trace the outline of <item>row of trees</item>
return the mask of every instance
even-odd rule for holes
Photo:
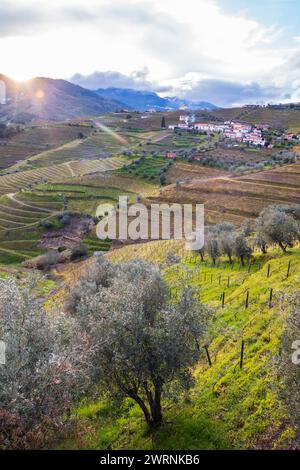
[[[201,164],[208,167],[213,167],[222,169],[237,173],[246,172],[244,171],[262,170],[267,167],[272,167],[278,165],[289,164],[296,163],[299,156],[297,153],[286,150],[282,150],[277,153],[273,155],[271,159],[265,159],[263,158],[259,161],[255,160],[255,161],[242,162],[224,155],[210,155],[206,156],[201,159]]]
[[[207,227],[205,237],[205,245],[200,251],[202,261],[204,261],[206,253],[215,265],[220,256],[227,256],[231,265],[234,257],[238,258],[243,266],[245,264],[245,260],[249,259],[255,247],[258,247],[265,254],[269,245],[278,245],[284,253],[289,247],[293,247],[294,243],[300,240],[300,206],[293,206],[275,205],[265,208],[254,222],[247,221],[238,229],[233,225],[229,223],[223,223]]]
[[[99,256],[77,284],[69,292],[65,307],[65,314],[47,315],[41,303],[31,298],[30,289],[24,290],[13,281],[0,280],[0,324],[1,340],[6,344],[6,363],[0,366],[0,446],[7,448],[32,448],[45,446],[52,433],[62,430],[70,422],[71,410],[82,396],[96,390],[99,394],[108,393],[115,399],[129,397],[135,401],[141,409],[150,429],[159,426],[163,421],[162,397],[168,390],[168,396],[179,393],[180,388],[187,389],[192,383],[191,368],[199,359],[211,314],[209,310],[198,302],[192,289],[184,286],[180,301],[175,305],[170,302],[169,290],[158,268],[141,261],[136,261],[120,265],[114,265]]]

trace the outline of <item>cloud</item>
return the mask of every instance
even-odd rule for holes
[[[78,73],[72,76],[69,80],[74,83],[89,89],[93,89],[113,87],[124,88],[130,88],[142,90],[149,90],[156,87],[148,80],[148,72],[145,68],[140,70],[134,71],[130,74],[126,75],[116,71],[96,71],[91,74],[85,75]]]
[[[167,94],[174,93],[225,104],[254,100],[281,100],[285,95],[297,96],[300,55],[299,37],[289,37],[284,29],[255,20],[251,15],[251,7],[241,12],[229,13],[223,9],[221,0],[114,0],[58,0],[45,1],[31,0],[1,0],[0,29],[1,71],[16,78],[38,75],[60,77],[71,77],[72,81],[92,89],[111,86],[152,90]]]
[[[95,14],[87,8],[81,6],[81,4],[70,6],[62,1],[60,5],[54,0],[48,5],[44,3],[33,0],[27,0],[20,2],[20,0],[16,0],[13,4],[5,0],[1,0],[0,23],[0,37],[33,36],[38,33],[46,30],[50,30],[56,27],[76,23],[81,23],[84,21],[93,21],[95,18]]]
[[[0,37],[5,37],[11,35],[17,35],[28,34],[32,29],[32,27],[38,23],[40,15],[39,12],[34,9],[28,9],[22,6],[17,9],[12,5],[4,2],[1,4],[0,23]]]
[[[70,78],[72,82],[87,88],[91,89],[115,87],[120,88],[130,88],[138,90],[143,90],[154,91],[164,96],[177,96],[194,101],[208,101],[220,106],[228,107],[248,104],[267,103],[277,101],[285,101],[291,98],[291,93],[287,91],[284,87],[278,87],[271,85],[263,85],[256,82],[246,83],[206,78],[199,78],[198,74],[194,73],[187,74],[186,76],[172,80],[167,84],[158,84],[149,80],[149,72],[146,68],[127,75],[114,71],[97,71],[89,75],[84,76],[79,73]]]
[[[264,86],[254,82],[250,83],[241,83],[221,80],[209,79],[198,81],[198,83],[191,90],[184,93],[184,97],[195,101],[199,101],[203,100],[210,101],[217,105],[226,107],[230,106],[248,104],[259,104],[269,102],[285,100],[289,97],[285,90],[271,85],[267,86]]]

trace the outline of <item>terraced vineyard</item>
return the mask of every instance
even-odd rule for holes
[[[74,184],[72,178],[61,183],[45,184],[37,185],[32,193],[32,197],[39,199],[43,198],[54,197],[61,201],[64,196],[68,202],[68,210],[72,212],[84,212],[90,214],[91,216],[95,216],[98,205],[106,203],[117,205],[119,196],[122,195],[128,197],[129,202],[136,202],[136,194],[130,191],[120,190],[113,187],[109,187],[103,179],[101,184],[97,185],[83,184]]]
[[[17,162],[40,153],[62,145],[77,138],[78,134],[81,133],[88,135],[92,129],[90,125],[79,125],[74,126],[66,124],[58,124],[54,125],[35,126],[26,128],[11,138],[7,141],[2,142],[2,146],[0,141],[0,168],[4,169],[17,163]]]
[[[58,185],[56,189],[50,186],[47,191],[40,183],[55,181],[73,180],[73,178],[100,172],[108,172],[121,166],[125,160],[121,157],[100,160],[82,160],[69,162],[58,165],[0,176],[0,264],[20,263],[44,252],[38,245],[43,230],[42,223],[49,219],[55,227],[57,220],[56,216],[64,207],[62,194],[65,188]],[[102,190],[94,187],[89,190],[85,186],[79,194],[78,187],[70,185],[65,192],[70,200],[69,206],[70,210],[88,212],[95,216],[95,210],[102,196],[102,201],[112,198],[114,203],[118,200],[112,196],[107,188],[105,195]],[[96,242],[92,242],[89,248],[91,253]],[[106,242],[105,249],[107,250],[110,245]],[[40,185],[39,191],[34,189]]]
[[[46,181],[50,181],[57,180],[68,177],[79,176],[97,172],[109,171],[119,167],[124,163],[122,157],[99,160],[73,161],[44,168],[42,168],[0,176],[0,195],[18,191],[19,190],[30,187],[30,185]]]
[[[196,153],[204,146],[215,146],[215,140],[204,136],[181,132],[176,133],[154,127],[135,128],[132,124],[142,119],[133,112],[131,120],[125,115],[108,115],[99,120],[89,121],[85,124],[48,126],[26,130],[19,135],[20,145],[27,149],[32,140],[35,150],[39,148],[43,152],[30,156],[30,163],[22,162],[7,169],[5,174],[0,176],[0,250],[10,250],[16,240],[16,252],[26,254],[26,249],[19,249],[23,242],[18,239],[19,232],[26,232],[25,245],[34,252],[30,230],[37,245],[40,234],[40,223],[49,218],[54,220],[57,212],[66,208],[63,199],[67,200],[67,208],[70,212],[85,213],[94,216],[100,202],[117,204],[119,194],[127,195],[130,202],[135,202],[138,195],[148,204],[155,202],[204,203],[207,224],[227,220],[239,225],[245,218],[254,218],[268,204],[300,203],[300,164],[289,165],[242,176],[234,176],[227,171],[203,166],[199,161],[189,162],[180,158],[174,161],[163,157],[168,150],[184,152],[193,148]],[[57,147],[49,149],[47,141],[52,130],[56,136]],[[240,152],[236,157],[242,159],[259,158],[253,152]],[[166,174],[166,186],[159,192],[160,174]],[[99,244],[94,241],[87,241],[91,252]],[[155,116],[155,122],[160,122],[161,116]],[[125,149],[132,152],[120,156]],[[66,141],[66,137],[75,139]],[[78,136],[79,131],[85,135]],[[106,157],[111,154],[118,156]],[[170,119],[174,117],[171,112]]]
[[[74,160],[93,159],[97,159],[119,154],[143,140],[142,138],[137,138],[134,134],[128,135],[111,131],[105,132],[99,129],[92,132],[87,138],[78,139],[56,148],[42,153],[31,158],[30,161],[32,167],[38,168],[70,161]],[[29,168],[21,164],[20,169]]]
[[[41,223],[49,219],[53,220],[58,211],[62,210],[63,205],[61,201],[51,198],[40,200],[32,200],[30,193],[23,192],[16,194],[12,194],[0,197],[0,263],[6,264],[17,263],[24,261],[40,254],[44,251],[37,247],[42,230]]]
[[[204,203],[205,207],[205,211],[206,223],[215,223],[226,220],[231,222],[237,225],[247,218],[250,219],[257,217],[259,213],[264,207],[274,204],[287,204],[291,203],[300,204],[300,163],[290,165],[286,165],[280,168],[263,171],[244,176],[236,177],[224,172],[224,175],[213,174],[206,176],[205,171],[201,174],[199,166],[199,176],[188,182],[184,182],[177,188],[173,185],[165,187],[161,195],[149,198],[150,202],[157,202]]]

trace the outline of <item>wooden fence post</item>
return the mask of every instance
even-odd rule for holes
[[[273,292],[273,288],[271,288],[270,291],[269,304],[269,308],[272,308]]]
[[[241,348],[240,359],[240,368],[241,370],[243,366],[244,352],[244,348],[245,342],[243,338],[242,340]]]
[[[290,274],[291,264],[291,260],[289,260],[287,274],[286,278],[287,277],[288,278]]]
[[[222,310],[224,308],[225,304],[225,292],[223,292],[221,297],[222,303]]]
[[[208,348],[207,344],[206,346],[205,344],[204,348],[206,352],[208,363],[211,368],[212,364]]]
[[[230,276],[228,276],[227,282],[227,286],[229,289],[230,285]]]
[[[245,304],[245,308],[248,308],[249,306],[249,297],[250,293],[249,288],[247,291]]]
[[[270,276],[270,268],[271,268],[270,264],[268,264],[267,273],[267,278],[271,277]]]

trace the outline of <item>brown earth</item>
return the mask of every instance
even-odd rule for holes
[[[56,250],[61,247],[70,248],[76,246],[82,242],[82,238],[93,224],[92,218],[87,215],[74,215],[70,217],[70,221],[65,227],[58,230],[50,230],[44,233],[43,234],[39,244],[40,247],[49,250]]]

